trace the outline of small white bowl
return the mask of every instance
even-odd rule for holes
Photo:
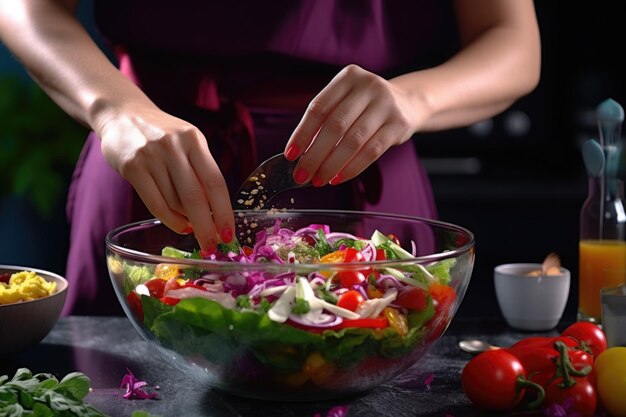
[[[501,311],[507,323],[513,328],[530,331],[543,331],[553,329],[559,322],[563,314],[568,299],[570,287],[570,271],[562,267],[559,275],[532,276],[526,275],[531,272],[542,268],[540,263],[511,263],[497,266],[494,270],[494,281],[497,299]]]
[[[38,343],[48,334],[59,318],[66,299],[68,283],[66,279],[52,272],[28,267],[8,265],[0,265],[0,274],[8,273],[12,274],[21,271],[33,271],[46,280],[57,283],[56,291],[51,295],[41,298],[23,302],[7,304],[0,304],[0,356],[16,354]]]

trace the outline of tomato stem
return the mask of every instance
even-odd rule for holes
[[[568,388],[576,384],[576,381],[571,377],[574,376],[583,377],[588,375],[592,369],[589,365],[580,370],[576,370],[570,360],[568,353],[568,348],[562,341],[555,341],[554,346],[555,350],[559,352],[559,359],[557,362],[558,370],[562,377],[562,382],[558,385],[562,388]]]
[[[533,389],[537,391],[537,398],[530,402],[527,406],[531,411],[536,408],[543,403],[545,397],[545,393],[544,388],[540,385],[527,379],[523,375],[518,375],[516,382],[516,387],[518,394],[525,388],[529,388]]]

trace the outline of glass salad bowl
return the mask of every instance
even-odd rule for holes
[[[111,231],[106,238],[108,268],[117,297],[131,322],[144,339],[151,343],[168,361],[209,386],[242,396],[275,400],[318,400],[336,398],[366,391],[394,377],[417,362],[446,330],[459,307],[469,283],[474,263],[474,235],[462,227],[442,222],[392,214],[330,210],[236,211],[236,240],[211,252],[200,251],[193,235],[178,235],[156,220],[129,224]]]

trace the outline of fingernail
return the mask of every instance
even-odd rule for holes
[[[193,230],[191,226],[188,226],[180,232],[183,234],[189,234],[193,233]]]
[[[333,185],[337,185],[338,184],[341,182],[341,178],[339,174],[338,174],[329,181],[329,184]]]
[[[319,187],[323,185],[324,183],[324,182],[317,174],[315,175],[314,175],[312,179],[312,183],[314,187]]]
[[[221,230],[220,234],[222,241],[222,242],[227,243],[231,242],[233,238],[233,232],[231,228],[227,227],[226,227]]]
[[[308,178],[308,174],[307,171],[301,168],[298,168],[295,174],[295,180],[298,184],[302,184],[305,183]]]
[[[290,145],[287,149],[285,156],[289,161],[294,161],[299,153],[299,148],[295,145]]]

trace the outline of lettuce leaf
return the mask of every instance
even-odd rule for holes
[[[145,324],[163,346],[186,355],[202,356],[212,363],[235,369],[236,364],[244,358],[254,357],[257,365],[278,373],[299,372],[308,355],[317,351],[327,360],[335,363],[338,368],[350,367],[371,356],[395,358],[408,354],[420,343],[424,335],[425,325],[434,315],[433,299],[429,298],[426,310],[410,313],[408,319],[411,327],[408,336],[401,336],[392,329],[378,330],[363,328],[350,328],[337,331],[327,330],[320,334],[302,330],[286,324],[274,322],[265,314],[253,311],[240,311],[228,309],[213,301],[199,298],[182,300],[175,306],[166,305],[154,298],[142,296]]]

